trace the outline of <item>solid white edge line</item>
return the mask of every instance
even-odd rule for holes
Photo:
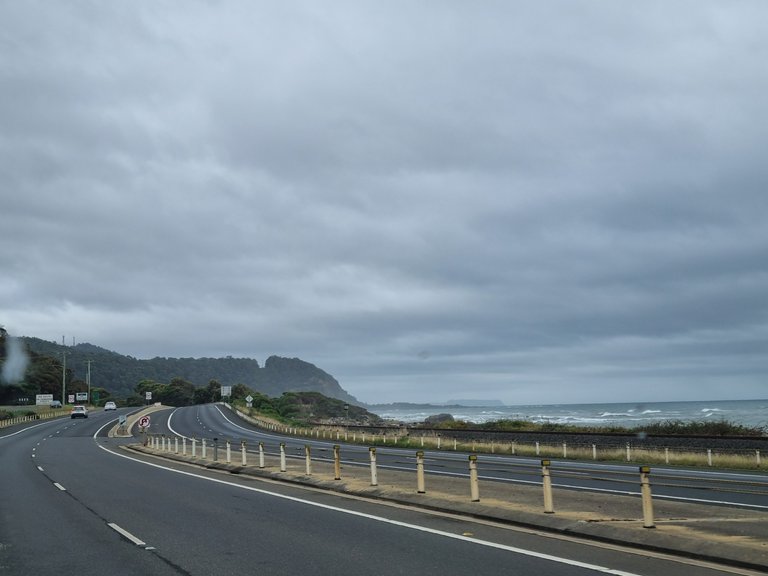
[[[397,526],[461,541],[567,565],[582,568],[616,576],[641,576],[637,574],[542,553],[456,534],[355,511],[282,494],[250,486],[245,486],[219,479],[206,477],[190,472],[179,470],[148,462],[112,451],[97,443],[98,447],[112,455],[166,471],[260,494],[349,515]]]
[[[108,526],[136,545],[139,546],[144,546],[147,544],[141,540],[119,526],[114,523],[108,523]]]

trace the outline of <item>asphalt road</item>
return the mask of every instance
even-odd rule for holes
[[[705,567],[681,565],[678,561],[452,517],[261,481],[131,455],[119,447],[120,441],[103,435],[118,417],[115,413],[92,412],[88,420],[59,420],[0,431],[0,460],[2,464],[0,491],[0,574],[128,574],[167,575],[268,574],[333,575],[390,574],[536,574],[559,575],[630,574],[706,576],[729,573]],[[213,405],[176,411],[170,423],[175,428],[217,426],[226,421]],[[154,428],[163,429],[171,412],[152,414]]]
[[[279,452],[279,443],[285,443],[287,455],[303,457],[305,445],[309,444],[314,458],[332,459],[334,441],[291,437],[268,433],[252,427],[225,408],[215,405],[204,405],[177,409],[157,417],[151,429],[157,433],[173,433],[189,437],[205,438],[233,439],[238,449],[240,440],[246,440],[250,451],[255,451],[259,441],[263,442],[266,452],[275,458]],[[691,469],[655,468],[651,475],[654,497],[768,511],[768,475],[760,473]],[[551,472],[555,488],[621,494],[639,494],[638,464],[624,465],[584,462],[552,460]],[[479,481],[490,481],[541,484],[541,464],[537,459],[482,454],[478,456]],[[426,473],[468,476],[468,457],[466,453],[428,451],[424,452]],[[415,451],[398,449],[379,445],[377,449],[377,467],[384,469],[388,468],[415,471]],[[367,446],[344,444],[341,453],[345,465],[369,466],[370,458]]]

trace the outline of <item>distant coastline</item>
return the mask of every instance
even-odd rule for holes
[[[461,404],[416,403],[404,402],[365,405],[367,409],[385,419],[408,423],[421,422],[430,416],[441,414],[450,414],[457,420],[478,423],[502,420],[523,420],[541,423],[575,424],[594,426],[612,426],[617,425],[631,427],[651,422],[668,421],[679,421],[724,420],[751,426],[768,426],[768,399],[749,400],[684,401],[605,403],[506,405],[502,404],[469,406]]]

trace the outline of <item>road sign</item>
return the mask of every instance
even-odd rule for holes
[[[251,403],[254,399],[250,394],[245,398],[246,402]]]
[[[76,395],[76,399],[78,402],[83,401],[87,401],[88,397],[88,396],[87,392],[77,392]]]
[[[151,391],[147,391],[146,393],[145,391],[145,399],[147,400],[151,400],[152,398],[152,393]]]
[[[126,422],[126,416],[124,415],[119,415],[119,423],[120,425],[124,425]]]
[[[150,418],[149,414],[144,416],[140,417],[138,421],[139,426],[145,428],[149,426],[150,424]]]
[[[221,386],[221,396],[224,397],[231,397],[231,391],[232,387],[230,386]]]
[[[53,394],[36,394],[36,405],[50,405],[53,401]]]

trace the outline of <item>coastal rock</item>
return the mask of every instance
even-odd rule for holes
[[[424,424],[428,426],[436,426],[441,424],[456,421],[452,414],[446,413],[441,413],[439,414],[431,415],[425,419]]]

